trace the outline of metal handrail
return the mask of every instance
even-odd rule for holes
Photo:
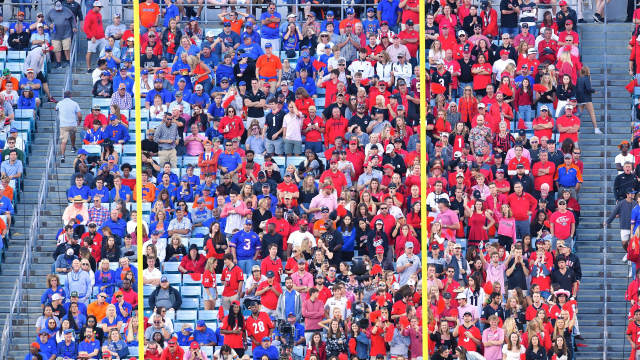
[[[604,148],[603,171],[604,188],[603,214],[605,220],[607,217],[607,204],[609,195],[608,186],[607,170],[608,158],[607,144],[608,138],[608,62],[606,54],[603,56],[604,90]],[[603,344],[603,359],[607,360],[608,332],[608,273],[607,262],[608,252],[607,245],[608,241],[607,236],[607,227],[603,225],[603,266],[604,288],[604,309]],[[604,15],[603,35],[606,49],[608,40],[607,33],[608,24],[605,4]]]
[[[66,71],[65,78],[65,83],[63,87],[63,91],[62,98],[64,97],[64,92],[71,89],[73,73],[73,69],[77,55],[78,41],[78,35],[74,34],[72,37],[72,42],[71,49],[70,53],[69,66]],[[57,126],[54,127],[57,129]]]

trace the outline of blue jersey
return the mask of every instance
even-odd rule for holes
[[[93,128],[92,128],[87,131],[85,136],[83,140],[87,143],[92,144],[98,144],[102,142],[106,137],[104,132],[103,132],[102,128],[98,128],[98,130],[93,130]]]
[[[260,250],[261,244],[259,236],[254,231],[246,232],[242,230],[234,234],[231,241],[230,246],[236,247],[236,255],[238,260],[247,260],[252,259],[259,250]]]
[[[73,341],[68,345],[63,341],[57,344],[57,351],[56,353],[58,357],[74,359],[76,359],[78,354],[77,346],[75,342]]]
[[[101,190],[96,188],[90,190],[89,194],[92,199],[95,198],[96,195],[101,196],[101,202],[105,203],[109,203],[110,201],[110,194],[109,189],[103,186]]]

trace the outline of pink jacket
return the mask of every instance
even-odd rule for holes
[[[322,327],[318,323],[323,320],[324,316],[324,304],[319,298],[314,302],[308,299],[305,299],[302,304],[302,314],[305,318],[305,330],[307,331],[320,329]]]

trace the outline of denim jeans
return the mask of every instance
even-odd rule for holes
[[[238,265],[242,270],[244,274],[251,274],[251,270],[252,266],[256,263],[253,259],[248,259],[242,260],[238,259]]]
[[[530,230],[530,221],[528,220],[519,220],[521,221],[516,220],[515,222],[516,228],[516,237],[519,241],[520,240],[524,237],[522,236],[529,234]]]
[[[511,39],[512,39],[517,35],[519,34],[519,27],[501,27],[501,32],[502,34],[506,33],[510,34]]]
[[[322,153],[323,151],[323,143],[321,142],[305,142],[305,149],[310,149],[315,153]]]
[[[529,130],[532,129],[532,121],[534,117],[534,115],[533,110],[532,110],[530,105],[522,105],[518,107],[518,113],[517,117],[523,119],[525,123],[525,125]]]

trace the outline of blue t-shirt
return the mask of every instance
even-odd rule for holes
[[[379,21],[376,19],[370,20],[366,17],[362,22],[363,27],[364,31],[365,34],[372,33],[377,34],[380,27],[379,25]]]
[[[110,139],[115,143],[119,143],[120,141],[124,141],[124,143],[128,142],[130,138],[128,128],[124,124],[120,123],[114,126],[110,124],[106,126],[104,131],[106,137]]]
[[[84,185],[80,188],[79,188],[75,185],[68,189],[67,194],[67,198],[73,198],[78,195],[80,195],[84,200],[88,200],[90,196],[90,189],[88,186]]]
[[[259,236],[253,231],[247,232],[241,230],[234,234],[231,241],[231,245],[236,248],[236,255],[238,260],[251,260],[260,249],[261,243]]]
[[[227,168],[227,171],[232,171],[242,164],[242,160],[239,154],[237,153],[229,154],[222,152],[219,157],[218,166],[221,166]]]
[[[73,341],[68,345],[63,341],[57,344],[57,351],[56,353],[58,357],[68,358],[73,359],[77,358],[78,352],[76,343]]]
[[[168,28],[170,20],[180,16],[179,8],[174,4],[172,4],[166,8],[163,25],[164,28]]]
[[[110,193],[108,188],[103,186],[103,187],[104,188],[100,189],[95,188],[90,190],[89,194],[92,199],[97,195],[101,196],[101,202],[106,203],[110,202]]]
[[[279,30],[279,26],[280,22],[276,23],[272,23],[268,25],[261,25],[261,34],[264,39],[278,39],[280,36]],[[277,18],[281,20],[282,18],[280,14],[276,11],[273,15],[268,12],[264,12],[261,16],[260,21],[262,24],[262,21],[273,17]]]
[[[377,11],[381,12],[381,20],[388,22],[390,26],[394,26],[397,24],[398,16],[399,4],[399,0],[381,0],[377,7]]]
[[[111,200],[116,198],[116,194],[120,194],[119,195],[121,199],[126,201],[126,196],[129,195],[129,200],[133,199],[132,198],[132,192],[129,186],[121,186],[120,190],[118,192],[115,187],[110,191],[110,196]]]

